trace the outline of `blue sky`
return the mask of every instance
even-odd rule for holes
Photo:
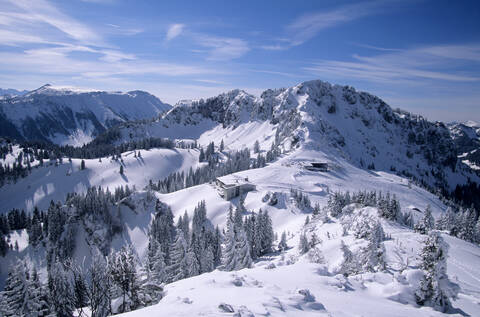
[[[65,1],[41,0],[0,0],[0,88],[34,89],[48,82],[55,85],[112,90],[147,90],[170,104],[182,99],[208,97],[238,87],[258,96],[265,89],[291,86],[306,80],[321,79],[333,83],[344,84],[378,95],[391,105],[421,114],[432,120],[480,120],[480,1],[328,1],[154,1],[106,0]]]

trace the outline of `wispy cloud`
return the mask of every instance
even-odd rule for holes
[[[207,59],[214,61],[225,61],[235,59],[240,57],[247,53],[250,49],[248,44],[244,39],[234,38],[220,37],[202,34],[194,34],[194,38],[197,43],[202,46],[208,48],[208,55]]]
[[[203,79],[196,79],[193,81],[204,83],[218,85],[222,85],[225,83],[217,80]]]
[[[475,82],[480,81],[480,77],[475,73],[471,71],[469,72],[462,69],[462,60],[469,60],[480,61],[480,46],[476,45],[462,45],[450,46],[435,46],[423,47],[366,57],[364,56],[354,55],[352,61],[325,60],[320,61],[305,69],[317,75],[329,78],[354,78],[374,82],[383,83],[388,82],[392,83],[399,82],[414,81],[419,79],[426,80],[438,80],[456,82]]]
[[[11,3],[28,13],[30,21],[33,18],[37,23],[39,22],[47,24],[57,29],[72,38],[83,43],[87,43],[97,45],[104,45],[103,39],[92,29],[86,25],[64,14],[48,2],[44,0],[29,1],[27,0],[11,0]]]
[[[166,41],[169,41],[177,37],[183,32],[185,25],[183,24],[173,24],[169,26],[166,35]]]
[[[350,22],[367,16],[377,14],[387,10],[397,0],[383,1],[376,0],[348,5],[343,6],[328,10],[311,13],[303,15],[297,18],[291,23],[286,26],[285,30],[287,38],[277,43],[269,45],[259,47],[265,50],[285,50],[300,45],[313,38],[320,32],[326,29]]]

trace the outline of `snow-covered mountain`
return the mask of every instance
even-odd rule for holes
[[[477,123],[472,121],[469,121],[464,123],[453,123],[448,125],[453,140],[457,148],[458,154],[459,159],[465,164],[469,165],[472,169],[476,170],[480,170],[480,127]]]
[[[170,109],[170,105],[161,102],[157,97],[142,91],[133,91],[125,93],[119,92],[88,91],[72,88],[55,87],[48,84],[21,96],[0,100],[0,136],[10,137],[20,141],[27,140],[38,140],[61,144],[80,145],[87,143],[110,127],[122,122],[153,118]]]
[[[213,140],[218,144],[223,139],[227,147],[236,148],[244,146],[252,148],[256,140],[268,146],[276,139],[280,140],[285,149],[299,148],[318,150],[329,154],[330,158],[343,157],[356,166],[399,173],[407,177],[414,177],[432,186],[453,190],[457,184],[464,184],[471,173],[470,167],[456,158],[463,146],[444,123],[438,122],[430,122],[420,116],[391,108],[379,98],[364,92],[357,92],[353,87],[334,85],[317,80],[302,83],[287,89],[267,90],[259,97],[252,96],[243,91],[235,90],[209,99],[179,103],[159,120],[154,122],[124,125],[122,131],[123,141],[149,136],[197,139],[204,145]]]
[[[22,90],[22,91],[14,89],[9,88],[5,89],[0,88],[0,99],[4,99],[9,98],[16,96],[20,96],[24,95],[29,92],[26,90]]]
[[[42,281],[65,259],[71,259],[85,270],[87,285],[92,262],[96,255],[118,254],[117,259],[128,257],[133,270],[141,299],[134,299],[133,292],[126,295],[133,308],[121,306],[120,282],[111,280],[111,306],[116,311],[140,308],[121,316],[130,317],[156,315],[177,316],[194,315],[217,316],[359,316],[442,316],[442,308],[451,314],[476,316],[480,311],[478,299],[480,225],[475,209],[465,209],[441,196],[440,189],[453,190],[457,184],[480,181],[472,166],[457,156],[475,139],[468,126],[449,126],[398,110],[393,110],[379,98],[349,87],[332,85],[321,81],[309,81],[287,89],[267,90],[258,98],[238,89],[206,100],[181,101],[159,119],[140,122],[124,122],[113,129],[114,143],[140,142],[150,137],[194,140],[202,149],[184,145],[173,148],[129,148],[121,153],[114,151],[103,157],[62,159],[44,152],[40,163],[38,150],[2,144],[0,162],[5,166],[30,166],[32,171],[7,181],[0,188],[0,213],[11,211],[7,217],[10,227],[19,229],[2,233],[11,247],[0,260],[0,267],[13,267],[17,258],[28,259],[28,265],[37,267]],[[214,180],[221,172],[232,179],[253,184],[255,188],[227,202],[221,195],[222,187]],[[439,236],[438,252],[434,271],[427,271],[421,259],[426,240]],[[275,232],[271,247],[247,264],[243,259]],[[433,287],[441,302],[448,296],[448,303],[421,302],[418,297]],[[22,225],[20,209],[31,212],[37,207],[46,213]],[[259,217],[261,211],[268,216],[271,226],[252,225],[252,215]],[[164,279],[154,280],[148,267],[155,260]],[[328,163],[327,171],[313,171],[306,168],[313,162]],[[212,264],[215,242],[223,254],[221,263]],[[95,95],[95,92],[81,93],[60,89],[62,96]],[[250,267],[237,270],[228,269],[232,247],[237,268]],[[0,271],[0,287],[6,281],[7,270]],[[163,290],[151,297],[152,283]],[[68,280],[72,276],[59,269],[58,275]],[[422,285],[428,276],[436,286]],[[393,217],[384,216],[386,210],[396,210]],[[48,88],[42,96],[57,95]],[[131,254],[123,253],[126,246],[132,246]],[[213,231],[217,225],[219,238],[215,240]],[[284,232],[286,246],[279,247]],[[235,216],[229,220],[229,210],[235,210]]]

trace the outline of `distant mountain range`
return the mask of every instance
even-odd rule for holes
[[[3,97],[21,96],[29,92],[27,91],[29,90],[18,91],[20,90],[12,89],[4,89],[0,88],[0,98]]]
[[[135,120],[150,119],[155,117],[170,109],[171,106],[161,101],[156,97],[144,91],[119,92],[87,91],[70,88],[55,87],[48,84],[23,95],[3,98],[0,102],[0,135],[16,139],[20,141],[29,140],[36,140],[61,144],[80,145],[87,143],[107,129],[119,123]]]

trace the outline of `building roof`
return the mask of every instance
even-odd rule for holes
[[[221,176],[223,177],[219,177],[216,179],[220,181],[227,187],[234,186],[244,184],[249,184],[248,178],[242,177],[237,175],[229,174],[231,175]]]

